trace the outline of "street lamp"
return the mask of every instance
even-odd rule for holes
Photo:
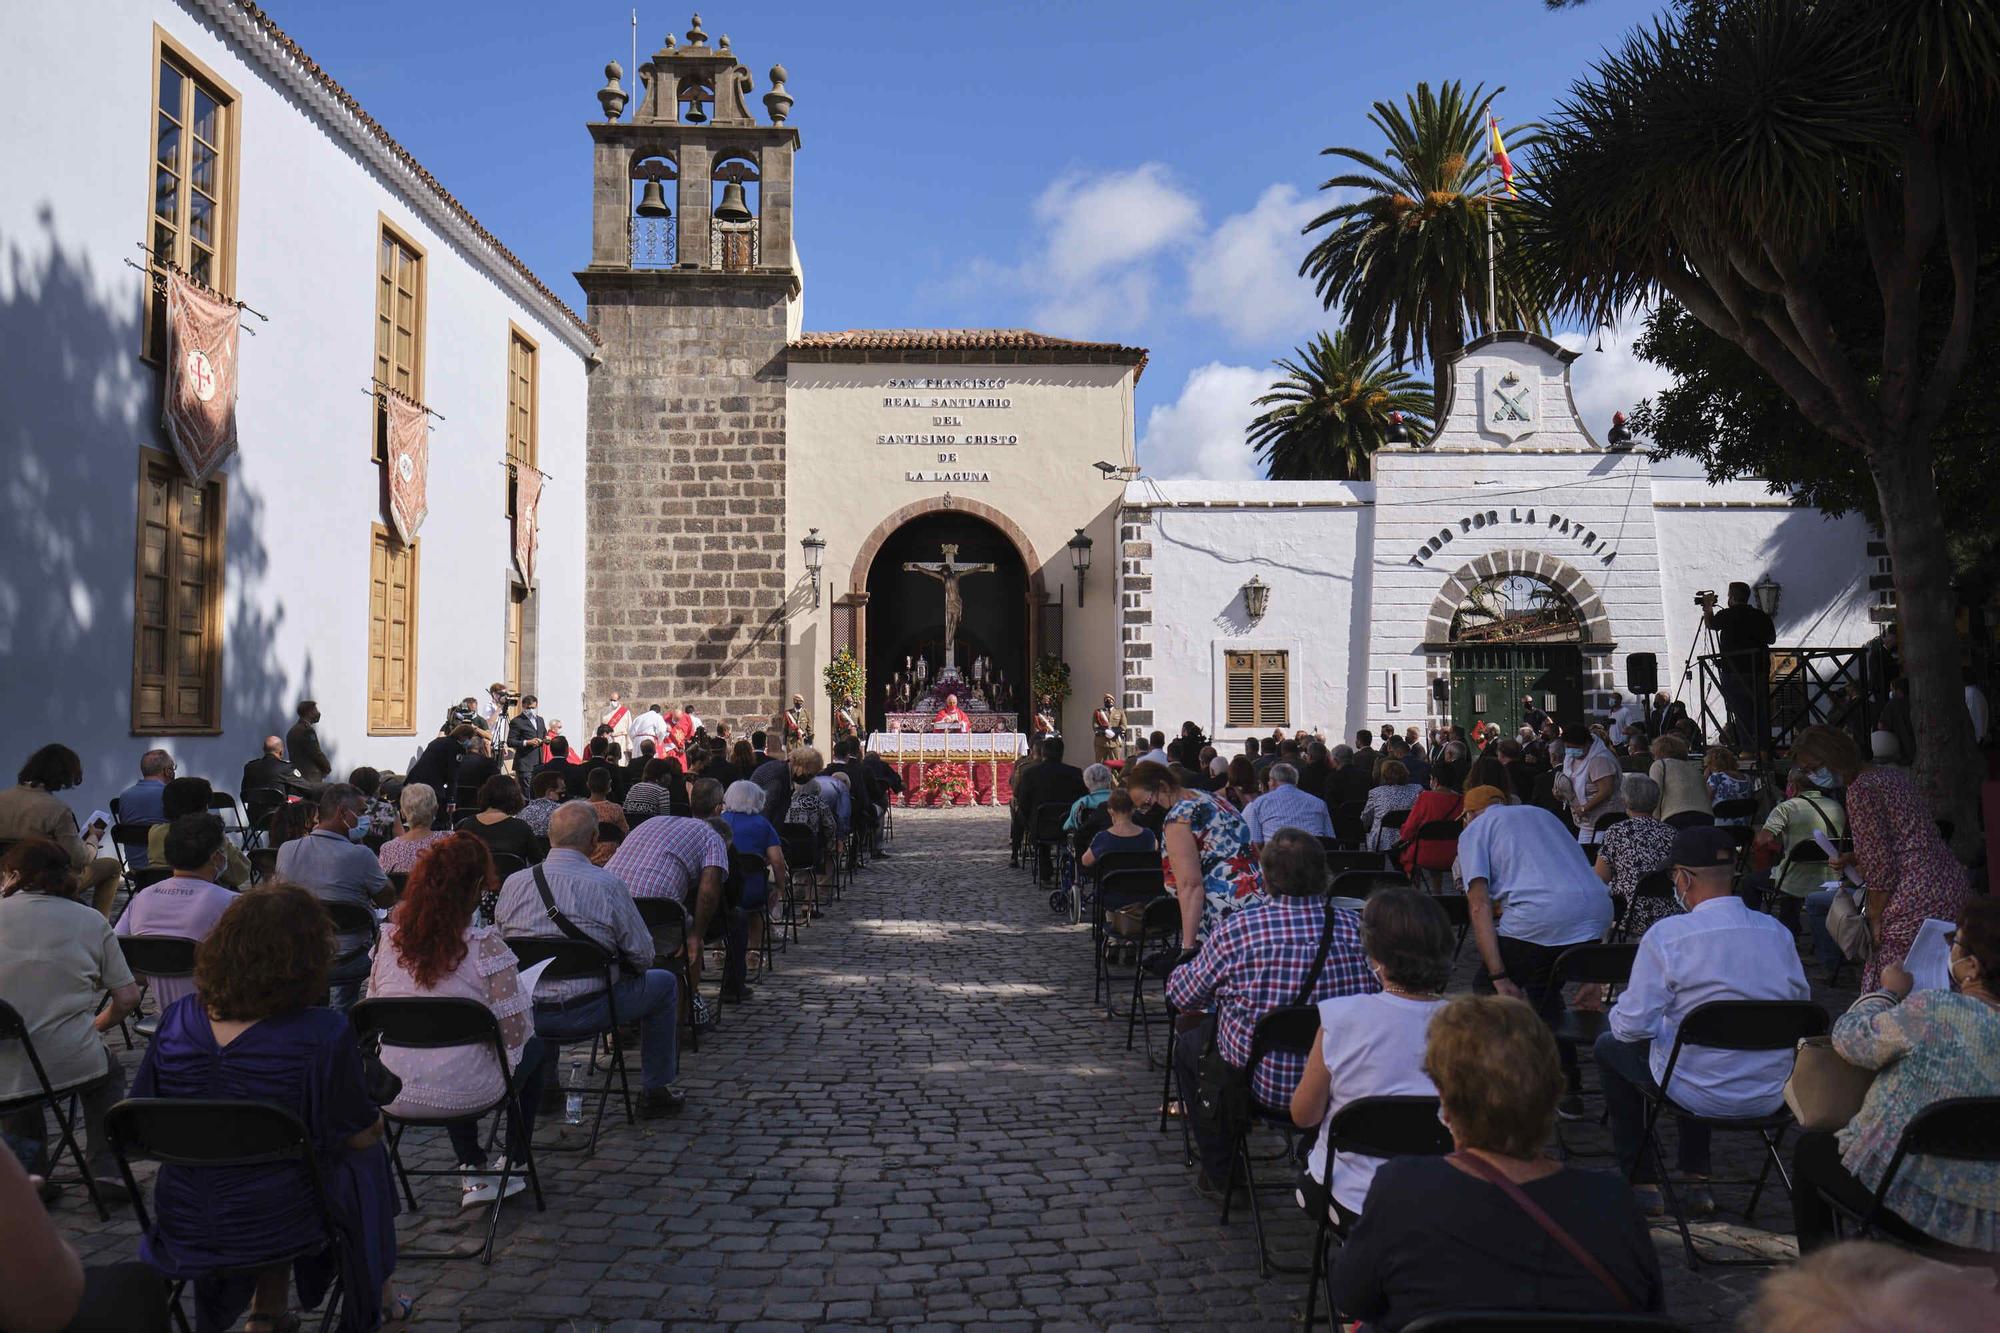
[[[1766,615],[1775,618],[1780,603],[1781,585],[1767,574],[1754,585],[1752,591],[1755,602]]]
[[[1252,621],[1257,621],[1262,619],[1268,607],[1270,587],[1262,582],[1260,577],[1254,575],[1242,588],[1246,609]]]
[[[822,596],[821,572],[823,555],[827,544],[825,539],[819,536],[818,529],[814,526],[800,543],[806,567],[811,579],[815,610],[821,606]]]
[[[1084,605],[1084,585],[1086,576],[1091,564],[1093,541],[1079,527],[1067,544],[1076,578],[1078,607]]]

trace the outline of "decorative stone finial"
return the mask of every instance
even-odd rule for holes
[[[687,40],[691,46],[704,46],[708,36],[703,30],[701,16],[696,12],[691,18],[691,26],[686,35]]]
[[[629,97],[620,83],[624,71],[616,60],[607,63],[604,70],[607,82],[597,93],[606,120],[615,122],[619,119]]]
[[[731,40],[728,34],[723,34],[719,40],[719,50],[723,52],[727,52],[731,51]]]
[[[671,51],[677,49],[677,44],[675,36],[669,32],[664,39],[664,49]]]
[[[795,99],[787,92],[785,85],[789,74],[782,65],[774,65],[769,72],[773,88],[762,98],[773,125],[785,123]]]

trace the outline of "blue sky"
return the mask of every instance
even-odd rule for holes
[[[1314,3],[989,3],[983,0],[725,3],[701,10],[710,39],[726,33],[764,93],[772,63],[786,65],[803,147],[797,162],[798,243],[805,267],[807,328],[997,326],[1146,345],[1153,355],[1138,392],[1141,459],[1155,475],[1254,476],[1241,431],[1273,360],[1329,322],[1296,268],[1307,244],[1298,229],[1325,205],[1317,187],[1332,171],[1325,145],[1380,146],[1366,116],[1374,99],[1399,98],[1420,80],[1504,84],[1502,122],[1532,120],[1652,6],[1609,0],[1551,15],[1539,0],[1320,0]],[[588,259],[589,137],[605,60],[630,66],[630,3],[412,0],[265,0],[274,17],[566,301],[583,306],[571,273]],[[1659,381],[1614,335],[1575,367],[1580,407],[1595,429]],[[688,27],[688,6],[639,8],[640,58]]]

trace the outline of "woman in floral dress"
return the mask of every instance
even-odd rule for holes
[[[1876,942],[1862,982],[1865,991],[1876,988],[1886,965],[1900,967],[1925,918],[1956,921],[1970,894],[1970,878],[1939,832],[1931,808],[1905,769],[1865,764],[1857,744],[1843,732],[1819,724],[1802,731],[1793,748],[1794,763],[1808,771],[1822,791],[1844,784],[1852,853],[1830,859],[1830,868],[1836,871],[1857,868],[1866,890],[1866,909]]]
[[[1135,805],[1141,809],[1157,808],[1165,810],[1162,865],[1166,888],[1181,902],[1183,949],[1194,949],[1228,914],[1264,902],[1260,868],[1252,852],[1247,825],[1235,810],[1212,794],[1182,786],[1169,766],[1141,761],[1127,770],[1125,780]],[[1200,882],[1201,895],[1183,892],[1180,886]]]
[[[1655,816],[1662,796],[1659,784],[1647,775],[1633,774],[1624,778],[1623,791],[1628,817],[1605,831],[1599,843],[1599,853],[1593,869],[1623,907],[1622,929],[1627,940],[1638,941],[1653,922],[1681,911],[1673,897],[1638,897],[1636,887],[1648,873],[1669,868],[1672,845],[1678,829]]]

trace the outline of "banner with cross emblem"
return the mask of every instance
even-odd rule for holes
[[[427,514],[428,424],[426,410],[413,400],[395,390],[382,390],[387,417],[387,456],[389,471],[390,516],[401,540],[406,545],[413,542]]]
[[[164,274],[166,302],[166,380],[163,396],[162,425],[188,478],[198,487],[238,448],[236,421],[238,308],[171,269]]]
[[[544,482],[544,475],[532,466],[518,465],[517,469],[515,507],[514,556],[524,586],[532,586],[537,548],[538,505]]]

